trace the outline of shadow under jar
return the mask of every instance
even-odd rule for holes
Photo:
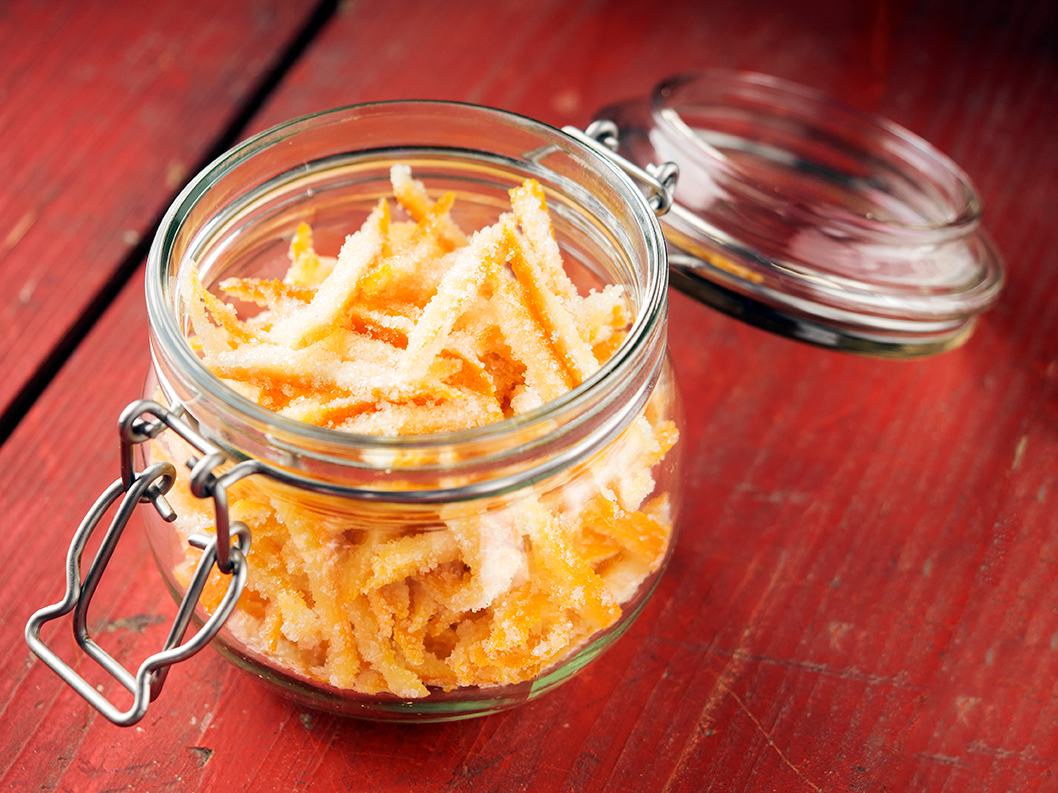
[[[149,256],[146,286],[154,364],[145,395],[167,406],[181,406],[186,420],[227,458],[215,473],[251,461],[254,471],[226,488],[230,518],[249,527],[248,580],[237,607],[218,636],[219,648],[229,659],[304,704],[364,718],[436,721],[481,715],[518,705],[567,680],[615,641],[645,605],[671,554],[678,508],[680,403],[666,354],[667,280],[664,240],[654,213],[635,185],[605,157],[552,128],[505,112],[451,103],[399,102],[345,108],[293,121],[255,137],[213,163],[186,188],[165,217]],[[281,278],[289,265],[289,243],[300,222],[311,223],[319,252],[334,254],[382,197],[391,196],[390,167],[406,163],[434,197],[449,190],[456,195],[451,217],[468,232],[494,222],[509,208],[508,191],[531,177],[543,187],[567,271],[582,294],[610,283],[624,286],[634,319],[622,344],[589,379],[557,399],[517,416],[473,429],[429,435],[357,435],[294,421],[246,399],[207,369],[193,348],[184,269],[194,265],[207,290],[229,277]],[[147,509],[148,536],[164,578],[179,599],[200,554],[187,539],[215,530],[213,503],[192,496],[185,460],[195,452],[177,434],[166,432],[139,447],[142,464],[171,461],[178,477],[167,497],[178,517],[169,524]],[[215,569],[200,601],[209,609],[221,601],[228,579]]]

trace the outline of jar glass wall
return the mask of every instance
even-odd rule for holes
[[[228,489],[231,518],[248,524],[252,537],[247,588],[219,640],[227,656],[306,704],[359,716],[419,720],[462,718],[506,708],[544,692],[579,670],[619,636],[646,602],[672,551],[678,502],[680,401],[666,357],[666,264],[660,226],[640,193],[609,161],[560,132],[517,116],[474,106],[416,102],[358,106],[301,119],[263,134],[216,161],[186,188],[164,220],[149,257],[147,291],[155,366],[146,396],[184,408],[201,433],[223,449],[231,462],[258,460],[272,472],[249,476]],[[531,177],[542,185],[569,275],[583,294],[611,283],[624,285],[634,318],[626,339],[593,376],[561,397],[515,417],[473,429],[419,436],[356,435],[293,421],[243,397],[209,372],[188,341],[190,296],[182,292],[182,269],[193,264],[207,289],[230,277],[279,278],[288,265],[287,250],[297,224],[311,222],[319,250],[333,253],[390,189],[390,167],[406,163],[432,193],[454,192],[453,218],[468,231],[496,221],[507,206],[507,191]],[[187,537],[213,531],[212,504],[190,495],[183,462],[192,452],[170,432],[143,448],[151,461],[170,460],[183,475],[168,496],[179,517],[173,525],[151,517],[148,531],[161,571],[176,594],[181,594],[198,554]],[[227,580],[217,575],[201,600],[207,608],[220,598]]]

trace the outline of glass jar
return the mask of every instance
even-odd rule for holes
[[[252,463],[250,475],[225,485],[230,520],[249,527],[246,589],[218,637],[223,654],[284,693],[314,707],[375,719],[448,720],[490,713],[531,699],[569,678],[615,641],[643,607],[670,557],[678,506],[680,402],[666,355],[666,257],[656,216],[633,182],[598,151],[538,122],[491,109],[446,103],[400,102],[346,108],[300,119],[265,132],[214,162],[184,190],[163,220],[147,263],[147,294],[154,368],[145,396],[186,412],[182,417],[224,454],[213,475]],[[531,177],[542,185],[568,272],[582,292],[611,283],[625,286],[635,319],[624,342],[594,375],[568,393],[524,414],[474,429],[418,436],[355,435],[291,420],[246,399],[207,370],[189,343],[189,296],[182,292],[182,271],[193,264],[207,289],[230,277],[282,277],[290,241],[299,222],[311,221],[318,250],[336,252],[345,235],[356,229],[381,197],[391,195],[390,167],[406,163],[432,194],[454,191],[453,218],[468,231],[495,222],[508,203],[507,191]],[[185,460],[199,453],[177,434],[166,432],[139,447],[142,466],[170,462],[178,473],[167,499],[177,515],[173,524],[147,509],[148,535],[159,567],[176,597],[182,598],[200,554],[194,537],[214,532],[214,504],[194,496]],[[212,610],[226,591],[227,577],[215,569],[201,599]]]

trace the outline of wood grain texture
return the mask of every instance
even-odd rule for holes
[[[313,6],[274,1],[217,3],[192,0],[149,2],[38,2],[19,0],[0,5],[0,244],[0,418],[5,415],[14,400],[147,233],[177,191],[310,15]]]
[[[646,91],[663,75],[695,67],[748,68],[805,82],[907,125],[956,158],[980,187],[987,224],[1008,262],[1007,290],[966,347],[933,359],[902,364],[833,354],[771,336],[672,295],[670,348],[687,398],[685,507],[676,555],[653,600],[625,638],[585,673],[555,693],[516,711],[470,722],[425,727],[360,723],[302,710],[260,687],[209,652],[179,667],[140,729],[121,731],[94,714],[28,654],[18,634],[33,609],[58,597],[64,544],[87,504],[116,474],[114,418],[138,390],[148,359],[146,327],[139,285],[128,286],[0,452],[0,572],[0,789],[94,791],[138,789],[576,791],[1058,791],[1058,541],[1053,511],[1058,494],[1058,235],[1053,218],[1058,195],[1058,22],[1051,4],[870,3],[855,7],[815,1],[787,11],[782,4],[589,2],[353,4],[346,4],[254,122],[257,128],[309,111],[360,101],[418,96],[493,104],[556,124],[588,122],[595,107]],[[134,531],[114,562],[131,574],[107,580],[92,622],[124,657],[139,659],[161,642],[172,609]]]

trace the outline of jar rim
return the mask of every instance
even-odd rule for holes
[[[494,442],[509,436],[546,433],[559,416],[589,409],[599,393],[642,363],[647,349],[661,336],[663,347],[667,300],[667,261],[661,228],[644,196],[624,173],[604,157],[565,133],[541,122],[511,112],[472,104],[415,99],[357,104],[318,112],[281,123],[252,137],[218,157],[191,180],[166,212],[149,252],[146,273],[146,296],[156,371],[160,354],[206,399],[220,405],[233,420],[267,427],[297,449],[326,449],[321,455],[330,460],[339,459],[343,450],[380,450],[382,460],[411,451]],[[646,285],[633,324],[621,346],[584,382],[555,399],[523,414],[474,428],[430,434],[388,436],[357,434],[303,423],[271,411],[235,392],[205,367],[187,341],[177,316],[174,277],[182,262],[172,260],[176,239],[193,208],[222,177],[253,157],[292,138],[304,130],[381,114],[402,114],[426,117],[443,113],[471,116],[517,127],[540,137],[543,145],[556,146],[580,159],[618,192],[627,205],[636,233],[641,235]]]

